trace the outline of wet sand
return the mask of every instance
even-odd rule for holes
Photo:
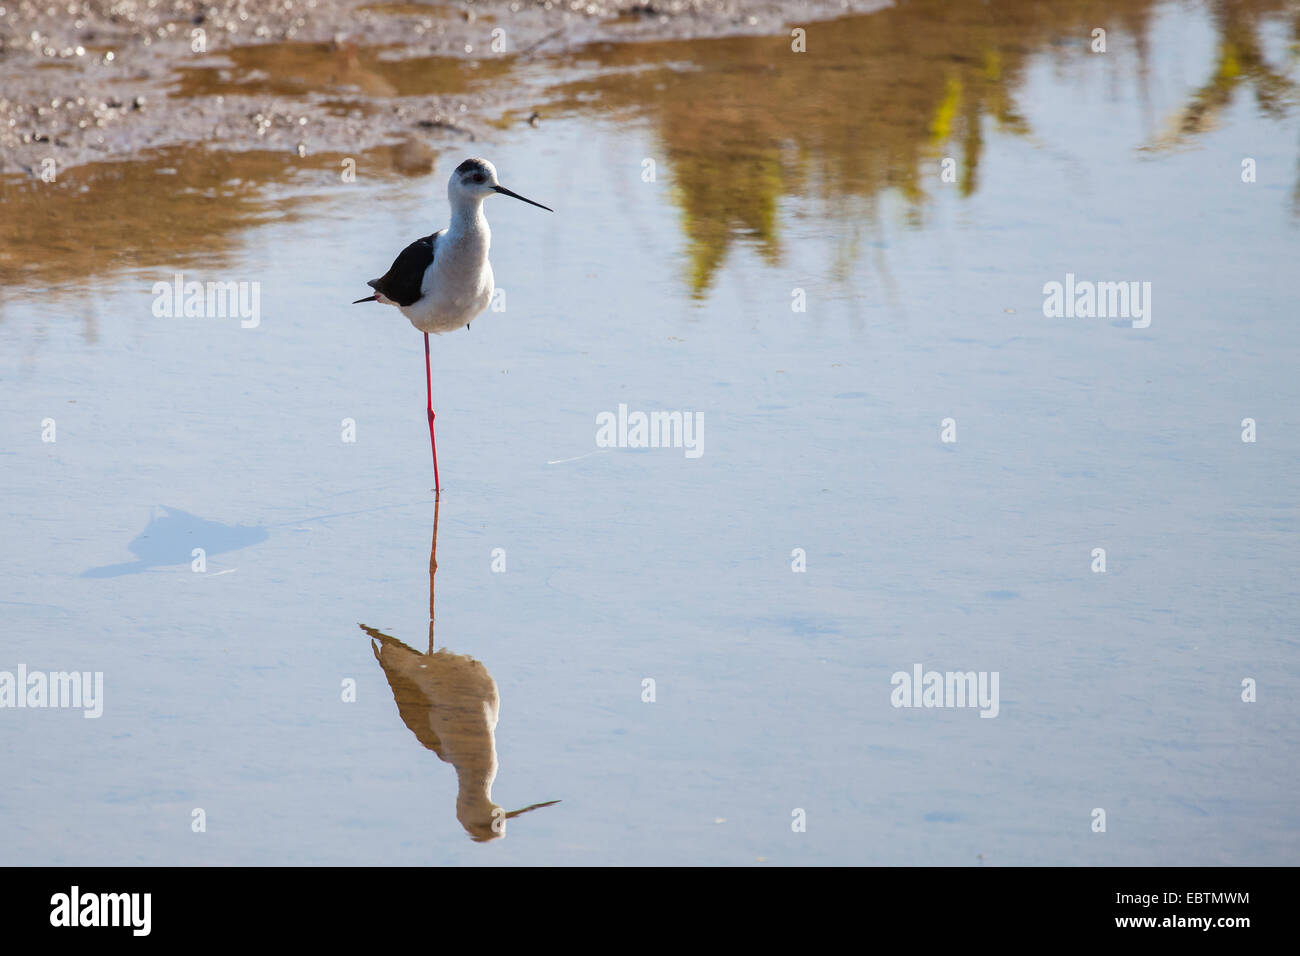
[[[535,56],[579,48],[596,40],[631,41],[780,33],[783,24],[815,21],[880,8],[881,0],[811,0],[795,5],[766,0],[661,0],[580,2],[373,3],[350,0],[286,0],[250,6],[236,0],[165,0],[156,4],[102,0],[58,5],[6,0],[0,14],[0,173],[49,177],[78,164],[138,154],[143,149],[209,141],[227,148],[288,150],[298,154],[363,150],[414,136],[432,143],[472,140],[498,119],[512,100],[512,85],[465,82]],[[439,69],[419,71],[423,82],[405,86],[392,82],[396,64],[413,59],[444,61]],[[303,68],[296,80],[281,84],[260,82],[294,66]]]

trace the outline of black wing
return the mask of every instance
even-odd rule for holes
[[[401,306],[408,306],[416,302],[421,296],[421,286],[425,272],[434,259],[434,249],[439,232],[414,241],[401,252],[385,275],[367,284],[387,298]]]

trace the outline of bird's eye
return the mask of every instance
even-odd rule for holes
[[[476,173],[472,178],[475,183],[480,184],[484,183],[487,179],[483,173]]]

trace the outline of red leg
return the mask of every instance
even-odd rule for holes
[[[424,337],[426,364],[426,382],[428,398],[428,418],[435,477],[435,492],[440,494],[440,483],[439,479],[436,449],[436,441],[434,435],[434,421],[435,415],[432,403],[430,354],[428,333],[424,333]]]

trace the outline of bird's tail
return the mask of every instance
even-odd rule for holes
[[[377,299],[377,294],[357,300],[356,300],[351,304],[359,304],[367,302],[376,301]]]

